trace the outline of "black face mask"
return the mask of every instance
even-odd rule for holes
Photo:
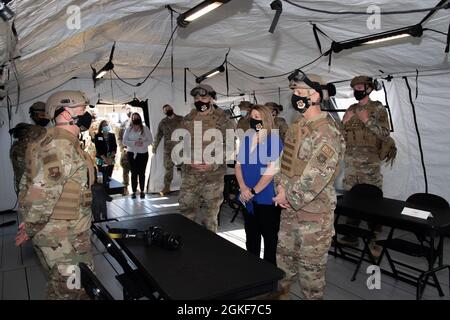
[[[128,118],[131,118],[132,113],[130,112],[128,112],[127,115]]]
[[[293,94],[291,100],[293,108],[302,113],[303,113],[309,108],[310,104],[310,100],[308,97],[298,96],[295,94]]]
[[[208,102],[196,101],[194,104],[196,108],[199,112],[204,112],[210,108],[210,104]]]
[[[166,116],[170,117],[171,116],[175,113],[174,112],[173,110],[169,110],[166,112]]]
[[[256,131],[257,132],[263,129],[263,121],[261,120],[255,120],[257,119],[250,118],[250,128]]]
[[[354,90],[354,95],[355,99],[359,101],[365,98],[368,94],[366,91],[367,90]]]
[[[140,119],[133,119],[132,122],[134,125],[138,125],[142,124],[142,120]]]
[[[86,131],[90,128],[92,121],[92,115],[88,112],[86,112],[82,115],[77,117],[76,120],[76,124],[80,129],[81,132]]]
[[[35,124],[39,126],[46,127],[50,120],[48,119],[43,118],[39,118],[34,120]]]

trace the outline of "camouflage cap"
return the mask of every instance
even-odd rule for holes
[[[312,82],[316,82],[322,85],[326,84],[321,76],[320,76],[316,74],[306,74],[306,75]]]
[[[36,102],[29,108],[29,111],[30,113],[35,112],[45,112],[45,105],[47,105],[43,102],[40,101]]]
[[[360,84],[365,84],[369,85],[373,87],[373,80],[371,77],[367,76],[355,76],[351,81],[350,86],[353,88],[355,85]]]
[[[329,100],[329,97],[336,95],[336,89],[333,83],[326,83],[323,78],[318,75],[314,74],[306,74],[298,69],[288,77],[289,82],[290,80],[289,86],[291,90],[300,89],[309,89],[309,88],[313,89],[320,94],[322,100]]]
[[[249,109],[254,105],[251,102],[247,101],[241,101],[238,106],[241,109]]]
[[[206,96],[208,95],[214,99],[216,99],[216,93],[214,89],[209,85],[205,84],[199,84],[191,90],[190,94],[194,97],[197,96]]]

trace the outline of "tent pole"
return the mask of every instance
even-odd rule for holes
[[[419,24],[423,24],[425,22],[437,11],[436,8],[441,6],[449,0],[441,0],[435,7],[435,9],[431,10],[420,22]]]

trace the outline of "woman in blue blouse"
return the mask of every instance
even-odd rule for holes
[[[259,105],[254,105],[250,113],[250,126],[252,130],[248,130],[241,141],[235,169],[236,177],[240,187],[240,201],[245,204],[244,216],[247,250],[259,257],[261,248],[261,235],[264,240],[264,260],[276,265],[276,252],[280,222],[280,208],[274,205],[272,199],[275,195],[274,176],[277,171],[279,157],[283,146],[278,134],[269,108]]]

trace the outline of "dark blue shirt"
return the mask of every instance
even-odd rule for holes
[[[277,161],[281,153],[283,146],[282,142],[278,135],[274,133],[269,134],[264,140],[257,144],[254,150],[250,152],[252,140],[255,133],[254,132],[245,135],[241,143],[237,159],[241,166],[242,173],[245,184],[250,188],[254,188],[257,184],[266,170],[268,163]],[[275,196],[275,192],[274,179],[261,191],[253,197],[253,201],[259,204],[269,205],[273,204],[272,198]]]

